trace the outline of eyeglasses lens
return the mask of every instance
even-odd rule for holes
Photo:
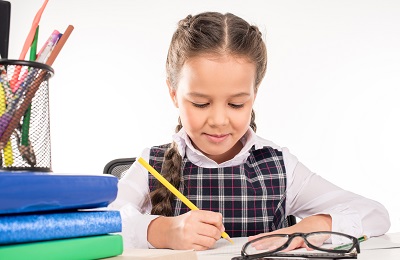
[[[312,233],[306,236],[306,241],[315,247],[323,248],[333,250],[345,250],[350,249],[353,245],[353,241],[349,237],[342,235],[338,234],[324,233]]]
[[[263,253],[275,251],[278,248],[282,246],[287,242],[289,237],[285,237],[267,237],[260,240],[254,242],[247,246],[246,251],[247,254],[250,255]]]

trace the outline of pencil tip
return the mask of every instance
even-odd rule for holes
[[[233,240],[229,237],[229,234],[225,239],[229,241],[230,243],[234,244]]]
[[[227,240],[233,244],[233,242],[229,235],[225,232],[224,231],[221,235],[223,238]]]

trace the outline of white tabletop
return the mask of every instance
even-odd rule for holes
[[[215,248],[203,251],[178,250],[158,249],[126,249],[122,255],[110,258],[109,259],[123,260],[128,259],[153,259],[196,260],[230,260],[232,257],[240,255],[241,249],[244,243],[247,242],[247,238],[233,238],[234,244],[231,244],[223,239],[219,240],[216,245]],[[390,233],[382,236],[370,238],[367,241],[361,242],[361,253],[359,254],[357,259],[362,260],[400,260],[400,233]]]
[[[379,237],[374,237],[367,240],[368,241],[361,242],[361,253],[359,254],[357,259],[364,260],[375,260],[379,259],[388,260],[400,260],[400,233],[390,233]],[[233,238],[235,243],[231,245],[226,241],[222,239],[218,241],[216,246],[214,249],[198,252],[197,253],[198,260],[230,260],[232,257],[240,255],[241,248],[243,244],[247,241],[247,238]]]

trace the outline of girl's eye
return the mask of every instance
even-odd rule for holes
[[[206,108],[204,107],[208,106],[209,103],[205,103],[201,104],[195,103],[192,102],[193,106],[194,106],[198,108]]]
[[[243,107],[245,105],[243,104],[233,104],[231,103],[228,105],[235,109],[238,109]]]

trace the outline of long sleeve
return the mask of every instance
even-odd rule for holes
[[[154,215],[150,215],[151,207],[151,202],[149,201],[148,172],[139,163],[135,162],[129,169],[122,179],[119,180],[118,187],[118,194],[116,200],[107,207],[110,209],[119,210],[122,218],[122,234],[125,248],[135,247],[136,248],[147,248],[152,246],[147,241],[147,230],[148,226],[152,220],[159,216]],[[148,160],[149,156],[149,149],[145,149],[142,154],[143,159]]]
[[[312,215],[321,214],[329,214],[332,218],[332,231],[343,232],[358,237],[362,235],[367,235],[368,237],[381,235],[388,231],[390,224],[389,214],[383,205],[373,200],[364,197],[343,189],[335,185],[312,172],[285,149],[283,149],[285,163],[287,170],[287,214],[296,216],[302,218]]]

